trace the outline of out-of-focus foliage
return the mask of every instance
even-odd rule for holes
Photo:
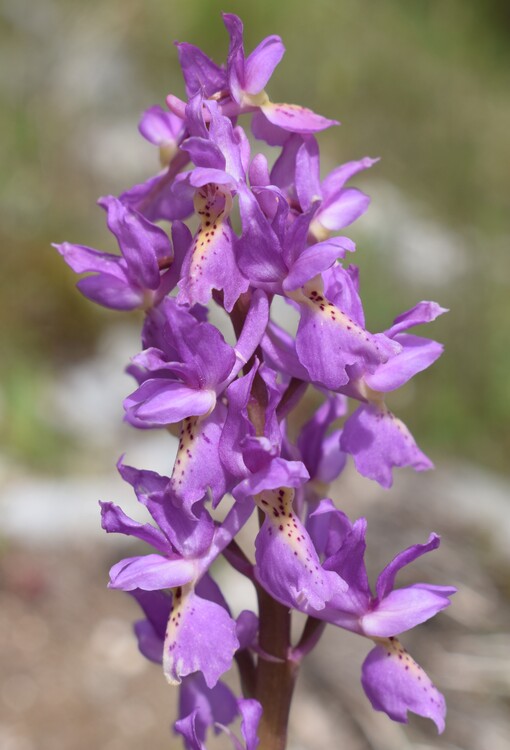
[[[288,51],[270,86],[273,100],[283,96],[345,123],[320,138],[333,163],[367,154],[381,156],[383,161],[358,183],[374,196],[373,212],[393,195],[398,208],[355,230],[369,322],[373,329],[390,324],[392,317],[422,298],[434,298],[453,311],[435,324],[433,336],[445,342],[447,355],[420,381],[416,391],[407,390],[398,411],[431,453],[460,454],[502,469],[509,449],[510,389],[509,307],[510,151],[510,16],[507,3],[458,0],[345,0],[292,0],[248,2],[144,0],[4,0],[0,8],[0,199],[2,360],[4,439],[17,454],[43,463],[59,452],[59,436],[41,426],[38,400],[41,384],[62,363],[91,352],[98,331],[116,314],[98,312],[74,291],[72,275],[49,246],[64,239],[109,249],[102,212],[93,203],[100,194],[116,193],[157,170],[156,154],[135,132],[140,111],[154,103],[162,103],[167,92],[182,93],[173,39],[193,41],[220,62],[226,55],[226,38],[219,11],[234,10],[245,20],[247,49],[271,32],[282,35]]]

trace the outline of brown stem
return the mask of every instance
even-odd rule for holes
[[[258,591],[260,628],[259,635],[259,643],[262,654],[259,658],[257,669],[256,697],[262,705],[263,712],[259,728],[260,750],[284,750],[286,746],[288,720],[293,691],[298,668],[296,663],[289,659],[291,614],[289,609],[273,599],[260,587]],[[264,658],[264,653],[282,660],[274,661]]]

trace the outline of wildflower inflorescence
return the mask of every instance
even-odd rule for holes
[[[272,102],[264,89],[285,51],[279,36],[266,37],[250,55],[244,56],[242,22],[232,14],[223,15],[231,41],[226,64],[220,67],[192,44],[177,44],[188,99],[167,96],[168,109],[153,107],[143,114],[139,132],[160,150],[163,171],[119,196],[99,199],[121,252],[119,256],[67,243],[55,246],[74,272],[86,274],[77,286],[88,299],[115,310],[143,309],[142,349],[128,367],[138,386],[124,401],[126,420],[138,428],[162,428],[179,424],[180,440],[170,477],[119,463],[118,470],[152,518],[152,523],[137,523],[111,502],[100,503],[104,530],[129,535],[148,543],[155,551],[119,561],[110,571],[110,587],[130,592],[145,614],[134,626],[141,652],[162,665],[168,683],[180,686],[179,717],[174,726],[191,750],[203,748],[209,729],[225,731],[236,748],[255,749],[261,736],[263,748],[284,748],[288,709],[299,661],[317,642],[326,622],[356,633],[375,643],[362,666],[362,684],[373,707],[404,723],[410,710],[432,719],[442,732],[445,712],[444,698],[395,637],[448,607],[453,588],[420,583],[395,589],[398,570],[439,545],[436,535],[399,553],[380,574],[372,594],[364,564],[366,520],[351,521],[325,495],[351,455],[358,473],[390,488],[394,467],[409,466],[420,472],[433,466],[402,422],[387,408],[384,397],[437,360],[443,347],[408,331],[446,312],[434,302],[420,302],[381,333],[367,332],[356,267],[346,260],[356,250],[353,241],[339,233],[367,210],[369,197],[349,184],[354,175],[375,165],[368,157],[341,165],[321,180],[317,132],[336,124],[304,107]],[[209,568],[222,555],[257,588],[259,613],[245,610],[235,619]],[[309,387],[321,395],[322,404],[291,440],[286,419]],[[294,310],[299,322],[293,337],[271,317],[271,301],[278,295]],[[220,306],[229,317],[236,337],[232,347],[208,320],[208,304]],[[260,520],[253,555],[241,549],[236,537],[256,509]],[[292,609],[309,615],[301,640],[293,646],[289,636]],[[238,699],[221,679],[237,660],[244,696]],[[251,116],[252,144],[239,121],[241,114]],[[271,165],[266,158],[266,144],[280,150]],[[240,716],[242,740],[229,727]],[[232,210],[240,213],[240,229],[233,231]],[[257,140],[264,142],[264,154],[253,150]],[[171,222],[170,236],[157,222]],[[349,417],[348,399],[358,404]]]

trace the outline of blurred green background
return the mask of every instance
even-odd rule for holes
[[[508,471],[510,400],[509,294],[510,178],[510,5],[503,0],[344,0],[230,2],[153,0],[4,0],[0,5],[0,155],[1,236],[3,269],[0,279],[2,452],[30,466],[54,472],[64,468],[72,445],[66,435],[46,417],[44,391],[64,365],[92,355],[99,333],[120,316],[94,308],[75,291],[73,275],[49,245],[66,240],[106,249],[113,247],[95,200],[100,194],[117,193],[157,171],[157,154],[136,132],[139,113],[154,103],[163,103],[167,92],[183,93],[173,40],[192,41],[220,62],[226,58],[227,38],[219,13],[225,9],[240,13],[245,23],[245,41],[248,52],[267,34],[280,33],[288,50],[268,88],[272,99],[301,103],[344,124],[320,136],[326,170],[343,161],[369,155],[382,157],[381,163],[355,182],[374,197],[370,213],[348,233],[356,237],[368,323],[372,330],[387,328],[394,316],[421,299],[435,299],[452,311],[426,331],[446,344],[445,357],[400,394],[394,405],[432,458],[459,457],[502,471]]]

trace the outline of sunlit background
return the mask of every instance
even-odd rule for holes
[[[451,311],[422,332],[445,343],[445,356],[390,402],[438,467],[434,476],[400,472],[393,492],[386,493],[348,471],[335,490],[337,503],[353,516],[369,516],[372,571],[407,544],[424,540],[431,528],[444,534],[442,551],[418,566],[421,579],[460,585],[455,606],[407,640],[446,695],[451,711],[445,734],[439,740],[425,721],[414,718],[408,730],[371,711],[358,683],[358,668],[368,648],[348,634],[330,633],[305,674],[293,717],[292,750],[331,748],[389,750],[420,749],[506,750],[510,745],[509,533],[510,371],[510,5],[504,0],[294,0],[239,2],[152,0],[0,0],[0,233],[1,241],[0,474],[2,487],[0,541],[0,746],[6,750],[129,750],[145,744],[153,750],[173,746],[169,728],[175,698],[157,670],[138,657],[129,626],[138,613],[126,596],[104,590],[109,564],[136,548],[100,535],[96,501],[129,498],[113,466],[124,449],[130,462],[169,473],[174,445],[160,433],[138,433],[123,426],[121,400],[133,387],[122,368],[137,350],[140,319],[97,309],[74,289],[75,278],[50,245],[64,240],[114,250],[96,197],[119,192],[157,172],[157,153],[136,131],[141,111],[173,94],[184,95],[174,40],[195,42],[219,63],[225,59],[228,42],[219,11],[236,11],[244,20],[247,51],[272,32],[281,35],[288,51],[268,86],[272,100],[300,103],[343,123],[320,136],[324,173],[344,161],[378,155],[382,161],[354,182],[373,197],[370,211],[348,232],[355,240],[369,330],[386,329],[396,315],[423,299],[434,299]]]

